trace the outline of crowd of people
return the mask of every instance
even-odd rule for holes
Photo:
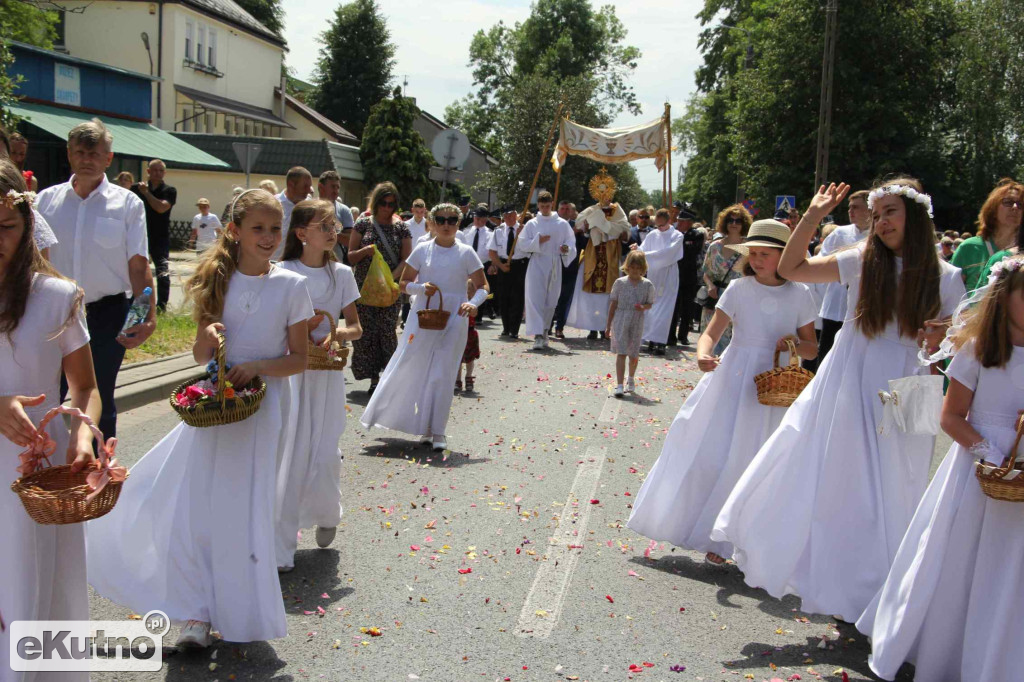
[[[36,525],[12,493],[3,495],[0,614],[4,620],[88,619],[87,580],[98,593],[141,613],[157,608],[183,624],[179,646],[206,647],[215,629],[228,641],[257,641],[287,635],[279,575],[293,569],[299,529],[315,527],[318,546],[330,546],[341,518],[340,453],[346,388],[344,372],[309,369],[310,348],[334,357],[350,343],[352,376],[370,381],[362,425],[404,433],[438,451],[446,450],[454,394],[474,390],[474,362],[481,357],[477,318],[500,319],[502,340],[515,344],[522,326],[539,354],[573,327],[615,355],[616,397],[635,391],[640,350],[659,356],[699,332],[694,355],[704,377],[684,401],[633,507],[628,526],[646,537],[702,552],[712,565],[737,564],[747,582],[776,597],[799,594],[804,612],[834,615],[872,637],[872,670],[890,680],[905,660],[916,663],[918,679],[1011,680],[1023,662],[1012,641],[1021,623],[1019,563],[1024,547],[1014,503],[987,498],[972,478],[975,462],[998,468],[1011,452],[1024,406],[1024,184],[1001,181],[979,211],[977,231],[952,252],[933,224],[932,199],[913,177],[897,177],[857,191],[844,184],[821,186],[804,214],[785,212],[757,221],[741,203],[724,208],[706,229],[688,204],[627,211],[614,201],[614,183],[602,172],[589,185],[596,203],[581,210],[540,190],[533,214],[512,207],[413,201],[404,215],[400,189],[387,181],[372,188],[364,212],[342,204],[337,174],[313,174],[299,166],[288,172],[285,187],[238,188],[219,219],[201,198],[191,234],[201,259],[185,287],[198,328],[193,357],[240,391],[258,376],[267,386],[259,410],[246,420],[200,428],[180,423],[135,465],[114,510],[84,527]],[[95,119],[72,128],[67,141],[72,178],[35,196],[22,169],[0,158],[0,368],[7,378],[0,402],[0,450],[12,463],[52,447],[77,471],[93,465],[93,434],[81,419],[36,430],[44,414],[66,397],[111,437],[117,432],[112,388],[125,351],[149,337],[169,291],[166,242],[155,239],[177,197],[160,160],[149,163],[147,183],[108,182],[112,137]],[[949,377],[940,423],[955,443],[929,484],[934,433],[887,422],[878,397],[894,380],[940,372]],[[761,403],[754,378],[791,354],[818,372],[788,408]],[[157,273],[149,316],[122,330],[131,300],[154,286],[150,259]],[[364,295],[368,281],[381,275],[397,284],[383,302]],[[830,217],[845,203],[850,223],[837,227]],[[226,344],[226,365],[216,363],[219,344]],[[9,154],[9,138],[0,134],[0,153]]]

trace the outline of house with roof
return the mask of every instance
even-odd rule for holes
[[[219,162],[214,168],[194,161],[164,159],[168,166],[168,182],[178,188],[179,201],[171,215],[176,221],[191,218],[196,198],[207,197],[215,206],[229,197],[234,186],[244,186],[246,178],[230,143],[250,141],[262,145],[250,181],[254,185],[263,179],[273,179],[282,188],[287,167],[302,165],[316,175],[326,170],[337,170],[343,179],[343,197],[358,204],[365,198],[356,137],[288,93],[282,67],[286,48],[284,40],[256,20],[232,0],[62,0],[56,49],[69,56],[152,77],[149,98],[152,123],[178,142],[192,146]],[[290,161],[282,172],[280,158],[290,155]]]

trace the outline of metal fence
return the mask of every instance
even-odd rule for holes
[[[191,221],[183,220],[172,220],[170,223],[170,247],[174,250],[180,250],[185,249],[191,235]]]

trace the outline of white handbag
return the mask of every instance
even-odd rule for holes
[[[907,434],[928,435],[937,435],[940,429],[940,421],[943,398],[943,389],[944,379],[942,375],[925,374],[905,377],[888,381],[889,391],[880,390],[878,394],[883,406],[883,416],[877,430],[879,435],[891,434],[894,427]]]

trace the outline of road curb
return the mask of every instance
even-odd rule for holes
[[[171,393],[179,384],[199,377],[204,374],[203,368],[195,364],[192,354],[190,352],[168,357],[136,363],[122,367],[118,377],[118,384],[115,389],[115,401],[118,412],[123,412],[156,402],[169,399]]]

